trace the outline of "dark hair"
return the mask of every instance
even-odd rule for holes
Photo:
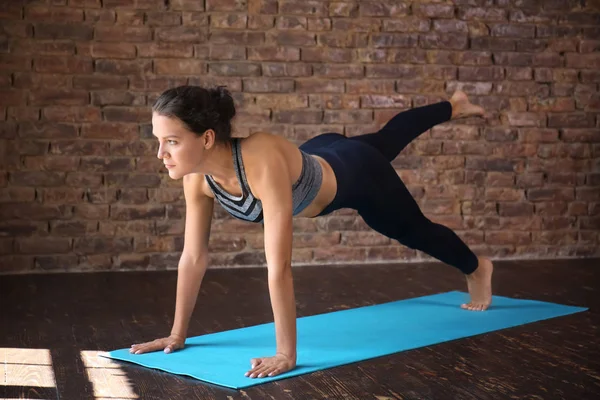
[[[166,90],[161,94],[152,107],[152,111],[164,116],[177,118],[183,122],[189,130],[200,135],[210,128],[216,132],[216,142],[227,143],[231,138],[231,121],[236,113],[233,99],[229,91],[223,86],[212,88],[185,85]]]

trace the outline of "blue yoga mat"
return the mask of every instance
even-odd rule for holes
[[[459,305],[469,300],[468,293],[454,291],[444,293],[300,318],[297,321],[297,367],[292,371],[273,377],[251,379],[243,375],[250,369],[250,358],[275,355],[274,323],[270,323],[188,338],[184,349],[166,355],[163,351],[136,355],[129,353],[129,348],[107,352],[104,357],[130,362],[171,373],[190,376],[203,381],[231,388],[238,389],[377,357],[538,321],[585,311],[587,308],[568,306],[553,303],[494,296],[492,307],[484,312],[475,312],[461,309]]]

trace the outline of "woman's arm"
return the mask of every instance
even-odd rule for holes
[[[178,268],[178,274],[175,317],[171,333],[186,338],[188,326],[191,315],[195,306],[201,283],[208,264],[208,247],[213,210],[214,200],[202,191],[204,176],[200,174],[194,174],[183,177],[184,192],[186,203],[186,213],[184,246]]]
[[[261,358],[253,360],[255,365],[247,374],[252,377],[261,375],[274,375],[294,368],[296,363],[296,308],[291,267],[293,228],[292,184],[290,180],[286,161],[281,154],[274,152],[263,158],[261,168],[262,173],[254,186],[257,195],[260,199],[263,207],[264,237],[265,251],[268,268],[268,281],[276,334],[276,356],[269,358]]]
[[[150,342],[133,345],[129,352],[137,354],[161,350],[169,353],[184,346],[190,319],[194,309],[202,280],[208,264],[208,244],[214,201],[202,191],[204,177],[200,175],[188,175],[183,178],[186,203],[185,242],[178,268],[177,292],[174,323],[169,337],[157,339]]]

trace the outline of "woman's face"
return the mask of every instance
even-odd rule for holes
[[[153,135],[157,137],[159,144],[157,156],[165,165],[169,172],[169,176],[173,179],[180,179],[184,176],[198,171],[204,157],[202,156],[206,153],[204,135],[200,136],[188,130],[185,126],[179,119],[166,117],[153,112],[152,122],[153,128]]]

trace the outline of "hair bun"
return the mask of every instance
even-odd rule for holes
[[[228,121],[232,119],[235,115],[235,108],[233,99],[230,92],[227,90],[226,86],[217,86],[217,87],[209,89],[210,96],[215,102],[217,111],[220,119],[224,121]]]

